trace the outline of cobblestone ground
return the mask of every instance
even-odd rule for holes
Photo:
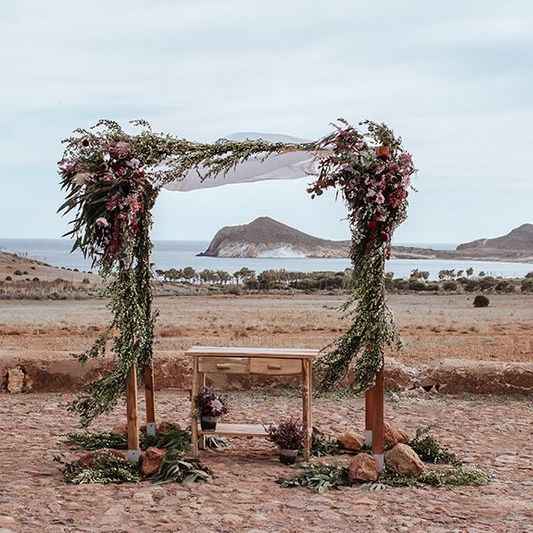
[[[66,486],[52,457],[60,453],[73,455],[61,441],[61,435],[76,428],[76,420],[62,408],[71,397],[57,394],[0,395],[0,473],[0,531],[72,532],[77,531],[134,532],[171,531],[202,532],[313,532],[378,531],[533,532],[533,405],[530,400],[486,397],[456,398],[433,395],[402,395],[387,400],[387,419],[410,432],[420,425],[431,424],[437,436],[468,462],[478,464],[493,474],[494,481],[485,487],[394,489],[372,492],[358,486],[319,495],[306,489],[283,489],[275,483],[276,478],[296,473],[295,469],[281,465],[272,446],[262,440],[233,440],[229,450],[204,452],[202,459],[217,475],[209,484],[155,486],[147,482],[136,485]],[[288,414],[298,414],[300,403],[296,395],[275,390],[271,393],[232,393],[229,421],[270,422]],[[361,428],[363,421],[362,401],[352,398],[315,400],[314,420],[319,429],[335,432]],[[158,394],[159,418],[187,425],[188,399],[184,392],[166,391]],[[110,428],[123,420],[123,410],[99,421],[98,428]]]

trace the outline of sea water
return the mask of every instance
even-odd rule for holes
[[[263,258],[233,258],[199,257],[197,254],[207,249],[209,241],[155,241],[152,259],[156,269],[183,268],[189,265],[198,271],[203,269],[222,270],[232,273],[244,267],[259,272],[271,269],[282,269],[305,272],[320,271],[342,271],[350,266],[350,260],[342,258],[313,258],[291,257]],[[387,271],[393,272],[395,277],[409,277],[410,272],[415,269],[430,271],[430,279],[437,279],[440,270],[463,270],[472,267],[477,274],[482,271],[489,275],[507,277],[522,277],[533,269],[533,264],[506,262],[430,259],[394,259],[387,262]],[[87,271],[91,269],[91,261],[85,259],[79,251],[71,253],[72,241],[61,239],[0,239],[0,250],[13,252],[45,262],[51,265]],[[453,249],[454,245],[406,243],[403,245],[437,249]]]

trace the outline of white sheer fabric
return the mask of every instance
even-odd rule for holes
[[[278,155],[274,155],[262,161],[258,158],[252,158],[236,167],[225,175],[217,175],[206,179],[202,179],[202,170],[189,172],[184,178],[166,185],[166,189],[182,192],[231,184],[256,182],[265,180],[288,179],[296,179],[315,174],[317,170],[313,152],[287,152]],[[302,139],[273,134],[253,134],[255,138],[261,137],[272,142],[280,141],[289,142],[301,142]],[[239,135],[233,135],[228,137],[239,141]]]

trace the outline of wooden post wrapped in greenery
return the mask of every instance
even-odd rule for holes
[[[392,316],[385,302],[384,274],[385,260],[389,257],[392,232],[405,219],[410,176],[415,172],[410,155],[402,150],[400,142],[385,125],[368,122],[360,124],[362,132],[340,120],[335,132],[319,141],[311,143],[271,143],[261,140],[234,141],[222,140],[212,144],[197,143],[152,131],[145,121],[135,121],[141,130],[131,135],[113,121],[100,121],[92,130],[80,129],[64,141],[67,149],[59,166],[62,186],[68,197],[59,210],[64,214],[74,212],[70,234],[74,239],[74,247],[92,259],[107,283],[112,320],[104,334],[98,338],[93,347],[79,357],[81,362],[103,355],[110,341],[115,355],[114,366],[110,373],[88,385],[71,406],[80,415],[82,424],[87,425],[97,416],[110,410],[125,393],[129,371],[136,367],[139,378],[151,362],[155,317],[152,308],[150,257],[151,248],[150,231],[152,223],[151,211],[162,185],[181,179],[191,170],[197,170],[203,179],[222,176],[239,164],[251,158],[263,160],[274,154],[290,151],[315,152],[318,177],[309,190],[314,197],[330,187],[339,190],[346,202],[352,234],[353,294],[345,307],[353,324],[323,359],[323,385],[331,386],[345,376],[352,365],[355,371],[356,382],[362,390],[372,385],[377,372],[382,368],[384,348],[397,340]]]

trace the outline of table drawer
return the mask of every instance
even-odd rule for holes
[[[251,359],[250,366],[250,372],[254,374],[279,375],[289,375],[300,374],[302,371],[302,361],[299,359],[290,360],[292,359],[266,358],[259,358],[255,359]]]
[[[199,371],[205,373],[217,373],[240,374],[245,374],[250,372],[250,362],[249,358],[231,357],[199,357]]]

